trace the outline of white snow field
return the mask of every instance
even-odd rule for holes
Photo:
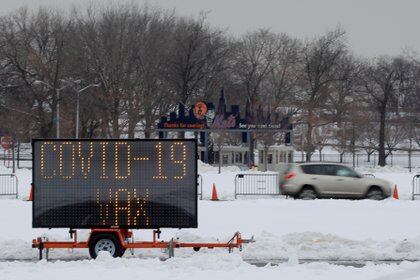
[[[411,201],[411,181],[414,174],[402,169],[387,169],[361,170],[362,173],[373,173],[376,177],[388,179],[397,185],[401,200],[389,199],[382,201],[325,199],[312,201],[301,201],[279,197],[271,198],[242,197],[234,199],[234,176],[241,172],[234,168],[227,168],[220,174],[212,167],[200,165],[200,172],[203,177],[203,192],[205,200],[199,201],[199,229],[163,229],[162,240],[177,237],[181,241],[227,241],[236,231],[240,231],[244,238],[255,237],[256,242],[245,246],[242,252],[236,251],[231,254],[222,249],[204,249],[198,252],[188,249],[175,249],[175,258],[161,261],[167,254],[159,250],[136,250],[133,257],[128,251],[122,259],[113,259],[102,253],[97,260],[90,260],[87,250],[52,250],[50,254],[51,262],[37,261],[37,251],[31,248],[31,239],[40,236],[46,236],[51,240],[69,240],[67,229],[31,229],[31,202],[25,201],[29,194],[32,170],[21,169],[17,171],[20,190],[20,199],[0,198],[0,280],[13,279],[83,279],[87,278],[114,279],[118,277],[131,277],[153,279],[280,279],[420,279],[420,200]],[[326,261],[368,261],[367,265],[360,268],[330,264]],[[249,264],[248,260],[259,261],[285,261],[279,265],[259,267]],[[215,183],[221,201],[208,201],[213,183]],[[135,239],[150,239],[152,231],[135,231]],[[79,240],[87,237],[87,230],[79,233]],[[317,262],[300,264],[299,260],[317,260]],[[0,173],[10,173],[10,169],[2,168]],[[385,261],[403,261],[399,263],[382,263]]]
[[[404,262],[399,265],[377,265],[369,264],[363,268],[359,268],[330,265],[326,263],[296,264],[290,262],[276,266],[257,267],[243,262],[240,256],[216,253],[211,255],[201,255],[185,258],[174,258],[163,262],[156,259],[128,259],[124,258],[115,260],[107,256],[101,256],[95,261],[90,260],[66,262],[48,262],[43,261],[36,263],[0,263],[0,279],[15,280],[29,279],[33,280],[58,279],[99,279],[103,280],[110,279],[195,279],[210,280],[221,279],[240,279],[244,280],[267,279],[285,279],[289,280],[300,279],[322,280],[329,279],[354,280],[354,279],[397,280],[419,279],[420,271],[420,264]]]

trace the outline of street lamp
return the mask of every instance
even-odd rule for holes
[[[98,87],[101,85],[99,84],[91,84],[77,91],[77,97],[76,114],[76,133],[75,137],[76,139],[79,138],[79,131],[80,107],[80,93],[81,93],[88,89],[92,87]]]
[[[45,82],[40,80],[36,80],[35,82],[34,80],[34,84],[42,84],[56,91],[57,98],[56,109],[56,138],[60,138],[60,114],[59,112],[60,108],[59,104],[60,96],[60,91],[68,86],[69,85],[66,85],[60,88],[56,88]]]

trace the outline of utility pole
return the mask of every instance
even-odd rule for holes
[[[56,107],[56,138],[59,139],[60,137],[60,89],[56,89],[57,100]]]
[[[60,138],[60,91],[68,86],[69,85],[64,85],[63,87],[59,88],[57,88],[45,82],[40,80],[37,80],[33,83],[36,84],[42,84],[52,89],[56,92],[56,138]]]
[[[97,84],[91,84],[77,91],[76,109],[76,120],[75,137],[76,139],[79,138],[79,131],[80,113],[80,94],[86,90],[92,87],[98,87],[101,85]]]

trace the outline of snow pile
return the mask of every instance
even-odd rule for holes
[[[199,201],[199,227],[195,229],[163,229],[161,239],[166,240],[175,238],[182,242],[227,242],[236,231],[240,231],[245,239],[255,235],[256,242],[245,246],[241,256],[248,259],[294,259],[353,260],[420,260],[420,224],[416,222],[420,211],[420,201],[387,200],[383,201],[322,200],[305,201],[286,199],[268,199],[260,200],[221,201],[217,202]],[[69,240],[67,229],[31,229],[31,203],[10,199],[0,199],[0,220],[7,227],[0,227],[0,248],[2,252],[0,259],[37,260],[37,251],[31,248],[30,240],[41,235],[51,240]],[[51,258],[69,260],[89,258],[87,250],[75,250],[71,252],[62,249],[50,251]],[[163,257],[167,255],[159,250],[135,250],[135,256],[140,258]],[[151,240],[151,230],[135,231],[135,240]],[[194,252],[190,249],[176,249],[176,256],[191,256]],[[203,250],[199,252],[211,255],[219,252],[227,253],[225,249]],[[79,240],[86,240],[88,235],[87,229],[78,232]],[[130,257],[128,250],[125,257]]]
[[[325,263],[300,264],[286,263],[275,266],[256,267],[246,263],[237,255],[215,254],[211,256],[199,254],[189,258],[174,258],[163,262],[158,259],[117,259],[101,258],[97,260],[74,261],[68,262],[50,262],[42,261],[35,264],[31,263],[20,263],[16,262],[0,263],[0,274],[4,280],[27,279],[35,280],[54,279],[59,278],[64,280],[69,279],[85,279],[96,278],[104,280],[109,279],[131,278],[158,279],[180,279],[184,280],[193,279],[213,280],[218,279],[239,279],[244,280],[253,279],[287,279],[291,280],[298,279],[343,279],[415,279],[420,273],[420,263],[414,263],[404,262],[399,265],[368,265],[362,268],[349,267],[332,265]]]
[[[243,255],[244,258],[265,260],[276,259],[320,260],[339,261],[365,261],[398,260],[420,260],[420,236],[399,241],[391,239],[382,241],[378,241],[371,238],[361,241],[344,238],[329,234],[324,234],[317,232],[290,233],[281,238],[265,231],[257,237],[258,243],[249,245]]]

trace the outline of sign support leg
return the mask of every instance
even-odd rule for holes
[[[205,163],[209,163],[209,132],[205,132],[204,135],[204,142],[205,146],[204,157],[204,161]]]
[[[247,158],[248,162],[248,166],[251,167],[253,162],[253,145],[251,137],[251,132],[247,132],[247,142],[249,146],[249,150],[248,153],[249,153]]]
[[[174,256],[174,242],[173,237],[168,243],[168,254],[169,258],[175,257]]]

